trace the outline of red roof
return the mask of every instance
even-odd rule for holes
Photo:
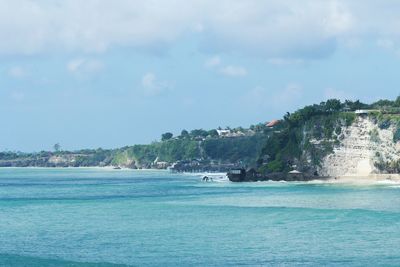
[[[278,123],[279,125],[279,120],[273,120],[266,124],[267,127],[272,127],[277,125]]]

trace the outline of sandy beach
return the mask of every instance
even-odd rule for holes
[[[390,183],[400,183],[400,174],[371,174],[367,175],[347,175],[343,176],[333,177],[327,180],[326,181],[326,182],[331,183],[339,183],[360,184],[369,184]]]

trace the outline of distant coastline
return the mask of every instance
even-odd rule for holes
[[[182,130],[181,134],[176,136],[169,132],[161,134],[161,140],[150,144],[128,146],[116,149],[86,149],[75,151],[63,151],[59,144],[54,145],[54,151],[45,151],[34,153],[10,152],[0,152],[0,167],[94,167],[162,170],[166,169],[177,172],[230,172],[234,170],[244,170],[245,175],[231,181],[285,180],[290,181],[304,181],[333,178],[363,177],[398,180],[400,171],[400,96],[395,100],[380,100],[371,104],[366,104],[359,101],[341,101],[336,99],[332,99],[302,108],[292,113],[288,113],[281,119],[272,120],[245,128],[241,127],[233,128],[228,127],[208,130],[198,129],[190,131]]]
[[[45,151],[33,153],[13,152],[0,152],[0,167],[110,167],[136,169],[170,169],[174,171],[201,172],[207,171],[218,172],[225,172],[232,168],[254,165],[260,151],[270,133],[264,124],[246,129],[240,128],[236,129],[207,131],[201,130],[194,130],[189,133],[184,130],[180,136],[174,137],[170,134],[166,138],[164,133],[162,140],[146,145],[136,145],[113,149],[86,149],[75,151],[62,151],[58,147],[58,151]]]

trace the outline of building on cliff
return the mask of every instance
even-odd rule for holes
[[[272,128],[278,125],[279,124],[279,120],[273,120],[267,123],[266,124],[267,127]]]
[[[355,114],[360,115],[366,115],[372,111],[373,110],[369,110],[361,109],[360,110],[356,110],[355,113]]]

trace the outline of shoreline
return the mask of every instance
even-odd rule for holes
[[[53,167],[30,166],[23,167],[13,166],[2,166],[4,167],[0,167],[0,171],[2,169],[50,169],[48,170],[55,169],[97,169],[101,170],[126,171],[128,170],[133,171],[169,171],[166,169],[138,169],[126,168],[114,169],[114,166],[83,166],[75,167],[71,166],[63,167],[59,166]]]
[[[400,183],[400,174],[369,174],[367,175],[347,175],[335,177],[332,177],[326,180],[327,182],[346,183],[353,183],[366,184],[370,183],[389,182]]]
[[[367,185],[392,183],[396,184],[400,184],[400,174],[374,174],[358,175],[349,175],[326,177],[315,177],[314,179],[306,180],[287,180],[283,179],[279,180],[272,180],[268,179],[264,180],[257,180],[241,181],[245,183],[248,182],[252,183],[255,182],[285,182],[289,183],[294,182],[318,183],[323,184],[350,184]],[[112,166],[98,166],[64,167],[41,167],[37,166],[17,167],[11,166],[9,167],[0,167],[0,170],[5,169],[31,169],[62,170],[67,170],[65,169],[74,170],[90,170],[117,171],[130,171],[137,172],[135,171],[151,172],[171,172],[167,169],[136,169],[126,168],[116,169]],[[194,176],[201,176],[205,175],[214,176],[226,176],[226,172],[177,172],[185,175]],[[229,181],[236,184],[237,182]]]

